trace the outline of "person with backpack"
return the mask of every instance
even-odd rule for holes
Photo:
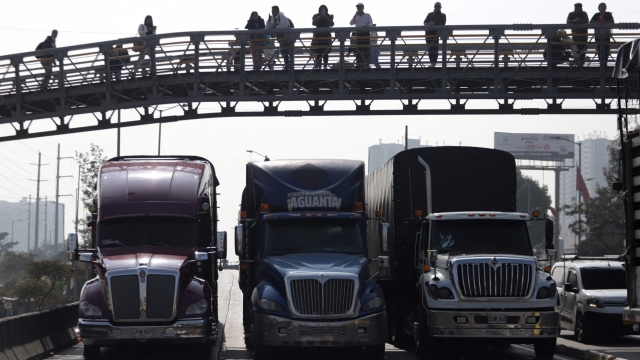
[[[293,25],[287,17],[280,11],[278,6],[272,6],[272,13],[269,17],[265,27],[268,29],[284,29],[293,28]],[[277,38],[280,45],[280,54],[282,55],[284,63],[283,69],[288,71],[290,64],[290,47],[292,47],[293,43],[287,39],[286,40],[285,34],[277,34]]]
[[[37,56],[44,70],[44,76],[42,81],[40,85],[41,90],[43,91],[47,90],[49,82],[51,78],[52,72],[52,68],[56,65],[54,57],[54,54],[44,54]],[[51,49],[56,49],[56,40],[58,33],[58,31],[54,29],[48,37],[36,47],[36,50]]]
[[[134,67],[132,76],[135,77],[136,72],[140,68],[143,63],[146,54],[152,52],[151,46],[148,41],[144,41],[134,43],[134,51],[139,51],[140,55]],[[148,14],[145,18],[144,23],[139,25],[138,30],[138,34],[140,37],[152,35],[155,35],[157,27],[154,25],[152,16]],[[146,73],[146,70],[143,70],[143,77]]]

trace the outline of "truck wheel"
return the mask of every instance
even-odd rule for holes
[[[209,359],[211,358],[212,354],[213,343],[211,342],[207,342],[205,343],[197,344],[193,349],[195,354],[195,358],[204,360]]]
[[[415,326],[415,348],[417,357],[422,360],[431,360],[436,358],[438,354],[438,348],[435,344],[434,338],[428,334],[427,325],[426,327],[427,322],[426,313],[425,315],[421,308],[420,312],[419,321]]]
[[[556,346],[557,339],[553,338],[551,339],[543,339],[538,342],[534,343],[534,349],[537,359],[551,359],[555,356]]]
[[[85,359],[90,360],[92,360],[99,359],[101,356],[100,346],[90,345],[84,345],[83,350],[83,355]]]
[[[249,296],[243,296],[243,321],[244,335],[245,345],[248,350],[252,350],[254,346],[252,335],[253,329],[253,312],[251,302]]]
[[[578,314],[576,320],[576,326],[575,324],[574,334],[577,341],[581,343],[589,343],[591,339],[590,334],[587,333],[585,329],[583,318],[580,314]]]
[[[377,345],[367,346],[365,352],[366,359],[376,360],[380,360],[384,359],[385,349],[385,345],[383,344],[379,344],[381,345]]]
[[[266,347],[267,346],[254,344],[253,347],[253,359],[256,360],[264,360],[269,359],[268,352],[268,348]]]

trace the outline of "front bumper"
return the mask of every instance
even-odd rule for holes
[[[217,335],[216,328],[211,331],[207,331],[207,327],[211,326],[209,320],[205,319],[182,320],[170,325],[157,326],[141,324],[121,326],[112,324],[108,321],[96,321],[79,319],[79,329],[81,338],[86,345],[111,346],[136,342],[161,342],[174,344],[189,343],[203,343],[209,340],[209,332],[213,336]]]
[[[326,347],[361,346],[379,345],[385,343],[387,335],[387,320],[386,311],[345,321],[322,322],[316,321],[306,321],[281,317],[267,314],[254,312],[253,335],[254,342],[259,345],[278,346],[317,346]]]
[[[612,334],[616,335],[633,334],[632,324],[623,322],[623,315],[619,313],[602,313],[590,311],[586,311],[583,315],[583,319],[585,330],[593,334]]]
[[[545,338],[554,338],[558,336],[560,326],[558,313],[554,311],[540,312],[517,312],[503,311],[499,312],[465,311],[439,311],[429,310],[427,313],[429,334],[436,337],[459,338],[499,338],[503,340],[514,339],[523,339],[531,340]],[[500,315],[506,316],[506,324],[489,324],[489,316]],[[456,322],[456,317],[466,317],[467,323],[462,325]],[[538,323],[532,324],[526,324],[526,318],[536,317]]]

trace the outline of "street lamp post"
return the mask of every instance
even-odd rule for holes
[[[255,151],[251,150],[245,150],[250,153],[254,153],[263,157],[264,159],[264,161],[269,161],[271,160],[267,157],[269,156],[263,155]]]
[[[12,221],[11,232],[11,240],[12,242],[15,241],[14,234],[14,223],[17,222],[28,220],[28,218],[23,219],[17,220]]]

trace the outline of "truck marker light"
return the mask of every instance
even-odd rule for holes
[[[381,218],[382,216],[382,210],[378,210],[380,209],[376,210],[375,211],[375,215],[377,218]]]
[[[364,209],[363,203],[361,202],[355,202],[353,206],[353,211],[355,211],[362,212]]]
[[[328,216],[328,214],[327,213],[323,213],[320,215],[324,216]]]
[[[431,271],[431,269],[430,265],[423,265],[423,269],[424,273],[427,273]]]
[[[260,205],[260,213],[269,213],[271,212],[270,208],[270,204],[264,203]]]
[[[526,218],[526,215],[520,215],[520,218]]]
[[[486,215],[484,213],[480,213],[478,214],[480,217],[484,217]]]
[[[247,270],[248,268],[248,264],[246,263],[241,263],[240,265],[240,269],[243,270]]]
[[[301,217],[305,217],[306,215],[306,213],[301,213],[300,215]]]
[[[415,210],[414,212],[417,217],[421,217],[423,214],[422,210]]]
[[[436,214],[435,217],[438,218],[442,218],[443,216],[439,214]]]
[[[532,214],[534,216],[532,217],[538,218],[540,215],[540,211],[536,209],[537,210],[534,210]]]
[[[454,331],[449,331],[449,335],[454,335]]]
[[[497,215],[493,213],[492,213],[488,215],[491,217],[495,217]]]
[[[241,211],[240,214],[240,218],[242,219],[246,219],[248,215],[247,216],[247,211]]]
[[[311,213],[311,215],[312,217],[318,215],[315,213]]]
[[[476,215],[474,214],[468,214],[469,217],[473,217]]]
[[[272,219],[276,217],[273,215],[268,215],[267,218]]]

